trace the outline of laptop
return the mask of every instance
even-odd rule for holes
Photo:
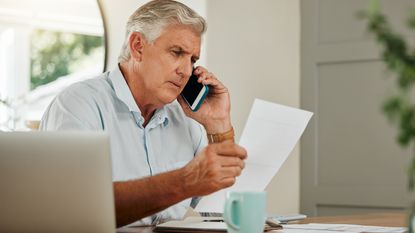
[[[98,132],[0,132],[0,232],[72,232],[111,233],[115,232],[115,219],[109,142],[108,134]]]

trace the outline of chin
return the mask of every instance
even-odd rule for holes
[[[168,104],[172,103],[174,101],[178,98],[179,94],[177,94],[173,95],[163,96],[162,101],[165,105]]]

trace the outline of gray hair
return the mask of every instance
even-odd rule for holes
[[[181,3],[171,0],[153,0],[138,8],[130,17],[126,26],[126,37],[119,56],[118,58],[118,62],[127,62],[130,58],[129,38],[133,32],[140,32],[149,43],[151,43],[159,37],[164,29],[169,25],[178,24],[188,25],[201,35],[206,31],[207,27],[206,21],[192,9]]]

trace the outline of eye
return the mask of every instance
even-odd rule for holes
[[[174,55],[178,57],[182,55],[184,53],[182,51],[178,50],[174,50],[172,51]]]

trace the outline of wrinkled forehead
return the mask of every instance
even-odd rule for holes
[[[164,45],[169,47],[176,46],[180,47],[186,51],[198,56],[199,56],[202,39],[201,34],[192,27],[187,25],[183,25],[175,24],[176,25],[171,25],[164,28],[160,35],[154,42],[154,44]]]

